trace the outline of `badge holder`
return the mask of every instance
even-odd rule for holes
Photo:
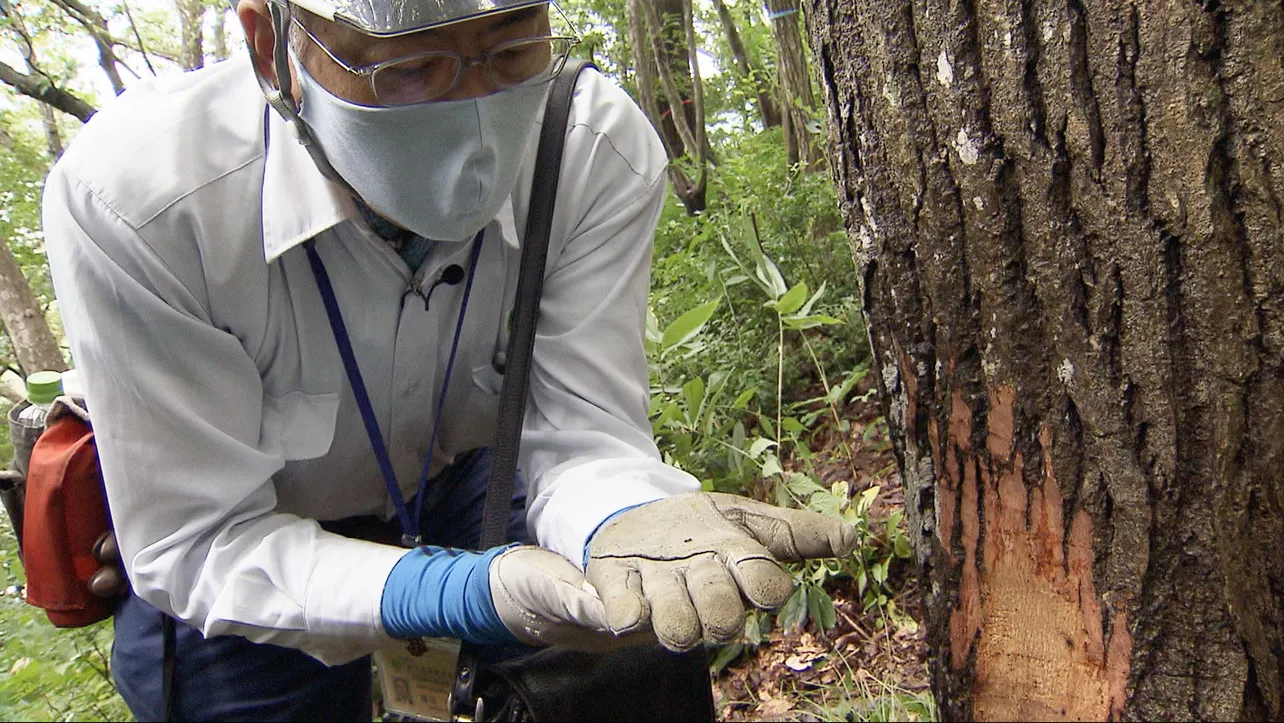
[[[451,702],[461,641],[450,638],[426,638],[421,640],[425,650],[419,656],[404,647],[379,651],[374,654],[385,711],[428,721],[451,721]]]

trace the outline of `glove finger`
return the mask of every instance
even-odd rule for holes
[[[100,562],[107,564],[120,564],[120,557],[119,550],[114,532],[109,531],[101,535],[94,545],[91,552],[92,556]]]
[[[723,643],[736,639],[744,631],[745,610],[738,585],[725,565],[717,560],[703,560],[695,563],[685,573],[687,589],[702,626],[705,638],[714,642]]]
[[[603,603],[609,630],[618,635],[632,633],[642,628],[650,618],[651,612],[642,587],[641,575],[631,563],[623,560],[604,558],[590,560],[585,573],[588,581],[596,590]]]
[[[688,594],[686,581],[676,565],[660,563],[642,566],[642,586],[651,610],[651,623],[656,636],[665,647],[676,652],[683,652],[691,649],[701,642],[702,629],[700,618]]]
[[[812,558],[845,557],[855,550],[859,541],[855,528],[846,521],[811,511],[778,507],[740,496],[721,493],[708,493],[724,517],[745,529],[768,550],[775,559],[787,561],[799,561]]]
[[[734,560],[728,565],[733,576],[747,600],[760,609],[773,610],[783,605],[793,591],[793,582],[789,575],[774,561],[760,557]]]
[[[87,585],[91,593],[100,598],[112,598],[124,592],[126,588],[125,580],[119,568],[109,565],[96,570],[89,579]]]
[[[493,603],[502,621],[522,642],[534,645],[556,645],[578,650],[601,652],[654,640],[648,630],[628,636],[616,636],[610,631],[604,606],[596,591],[574,565],[560,555],[538,547],[520,547],[502,554],[491,563],[490,576]]]

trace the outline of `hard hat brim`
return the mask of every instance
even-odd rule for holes
[[[551,0],[400,0],[287,0],[295,5],[328,20],[346,25],[367,35],[378,37],[389,37],[407,34],[495,14],[543,4],[549,4]]]

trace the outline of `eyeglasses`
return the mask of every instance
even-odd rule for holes
[[[349,73],[367,78],[377,102],[385,106],[402,106],[438,100],[455,88],[466,70],[474,65],[482,65],[491,83],[502,89],[541,84],[555,78],[563,67],[572,48],[579,42],[578,38],[567,36],[546,36],[518,39],[500,44],[477,56],[466,56],[450,51],[429,51],[354,68],[335,55],[296,17],[293,22],[332,60]]]

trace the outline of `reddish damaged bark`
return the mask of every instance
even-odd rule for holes
[[[1125,609],[1109,614],[1112,633],[1108,648],[1102,624],[1103,610],[1093,585],[1092,518],[1080,509],[1066,536],[1062,516],[1062,498],[1051,463],[1043,466],[1043,477],[1027,488],[1021,451],[1013,451],[1013,388],[1004,385],[993,394],[988,437],[988,461],[969,450],[971,413],[957,404],[954,408],[961,418],[956,428],[965,433],[949,441],[964,466],[979,470],[979,474],[965,474],[963,547],[966,555],[959,591],[959,604],[950,617],[952,664],[956,670],[964,668],[975,648],[976,674],[972,703],[975,717],[984,720],[1103,720],[1123,713],[1131,643]],[[1050,446],[1051,430],[1044,426],[1040,439],[1046,452]],[[984,516],[984,536],[977,515],[978,484]],[[982,567],[977,570],[975,550],[982,549]]]
[[[1273,554],[1284,536],[1284,105],[1284,4],[1238,0],[1198,4],[1182,0],[984,0],[806,0],[804,9],[827,105],[831,165],[858,274],[879,385],[905,486],[907,518],[923,585],[934,690],[943,718],[1284,720],[1284,555]]]

